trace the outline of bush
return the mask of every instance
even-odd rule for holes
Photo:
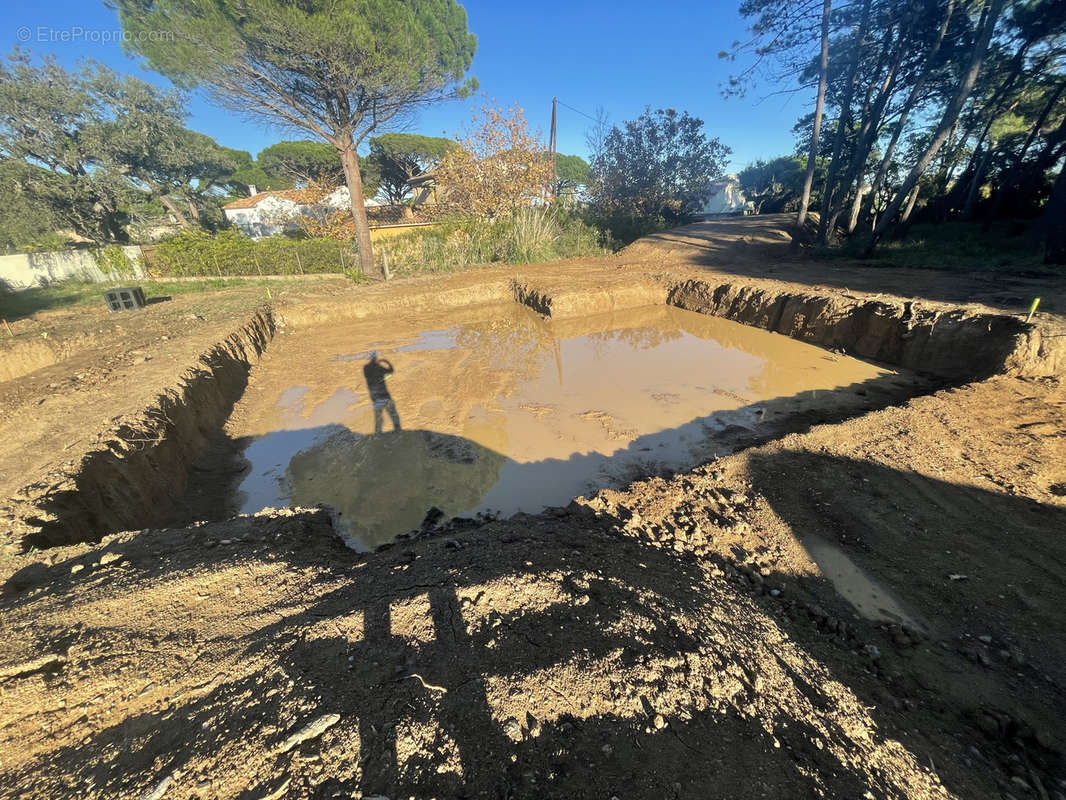
[[[672,109],[652,111],[649,107],[638,118],[608,132],[592,161],[589,188],[590,206],[595,219],[615,239],[626,244],[644,235],[690,221],[702,208],[711,195],[712,182],[722,177],[730,150],[716,138],[708,139],[703,130],[703,121],[684,112],[679,113]]]
[[[90,251],[94,260],[105,275],[114,279],[132,277],[135,273],[135,266],[122,247],[117,245],[112,245]]]
[[[156,276],[289,275],[319,273],[343,273],[355,278],[360,277],[357,258],[352,245],[333,239],[301,239],[277,236],[255,241],[230,228],[213,235],[201,230],[185,231],[169,238],[153,248],[148,259],[151,272]]]
[[[483,217],[461,216],[450,217],[439,224],[381,240],[375,243],[375,258],[396,275],[405,275],[423,272],[446,272],[472,265],[499,262],[520,264],[559,259],[603,255],[607,252],[601,244],[602,233],[573,214],[541,207],[522,209],[513,216],[490,220]]]
[[[604,247],[614,250],[631,243],[639,238],[693,221],[696,217],[680,216],[667,218],[663,216],[639,216],[619,212],[611,213],[597,213],[594,209],[591,223],[601,231],[601,243]]]

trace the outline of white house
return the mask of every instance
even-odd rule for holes
[[[722,179],[711,184],[712,193],[701,212],[704,215],[744,214],[753,213],[753,204],[746,200],[741,189],[737,175],[731,174]]]
[[[250,196],[233,201],[222,207],[228,221],[254,240],[293,230],[297,227],[292,220],[297,215],[310,212],[313,207],[299,202],[300,192],[296,190],[286,190],[255,192],[252,186]],[[333,210],[350,209],[349,190],[345,187],[340,187],[323,199],[320,204]],[[380,205],[370,198],[364,202],[367,207]]]
[[[277,234],[295,228],[294,223],[285,221],[304,211],[305,206],[297,201],[298,193],[290,190],[258,192],[253,191],[250,196],[233,201],[223,206],[223,211],[228,221],[252,239],[256,239]]]

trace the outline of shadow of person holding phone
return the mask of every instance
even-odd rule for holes
[[[385,382],[396,372],[393,366],[387,359],[380,359],[377,352],[371,352],[369,360],[363,367],[364,374],[373,407],[374,415],[375,433],[383,433],[384,413],[388,413],[391,419],[394,430],[401,430],[401,424],[395,404]]]

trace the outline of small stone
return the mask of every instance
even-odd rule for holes
[[[71,574],[73,575],[78,573],[85,569],[83,564],[74,564],[71,569]]]
[[[876,661],[880,659],[881,655],[880,649],[875,645],[871,644],[867,644],[863,649],[866,654],[872,661]]]
[[[782,593],[780,589],[776,588],[772,588],[769,593],[771,596],[776,598],[781,596]]]
[[[124,558],[121,553],[113,552],[109,552],[102,555],[99,560],[99,564],[103,566],[120,561]]]
[[[993,640],[993,636],[985,634],[987,635],[982,635],[978,637],[979,641],[987,645],[991,644]]]
[[[653,720],[653,724],[656,729],[660,730],[666,727],[667,723],[664,717],[660,714],[656,714]]]
[[[613,752],[613,746],[609,744],[605,744],[601,747],[601,751],[607,756],[610,756]]]
[[[321,716],[288,737],[280,746],[279,751],[284,754],[303,742],[320,736],[327,730],[339,722],[340,716],[334,713]]]
[[[141,800],[160,800],[166,792],[172,783],[173,777],[168,775],[152,789],[147,791],[141,795]]]
[[[540,736],[542,732],[542,726],[539,720],[527,713],[527,728],[530,737],[535,738]]]
[[[505,733],[512,741],[516,742],[520,741],[524,738],[521,726],[517,719],[510,717],[503,724],[503,728]]]

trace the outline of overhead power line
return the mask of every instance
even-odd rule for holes
[[[571,106],[560,100],[557,100],[558,104],[564,107],[589,119],[594,122],[599,122],[600,120],[582,111]]]

